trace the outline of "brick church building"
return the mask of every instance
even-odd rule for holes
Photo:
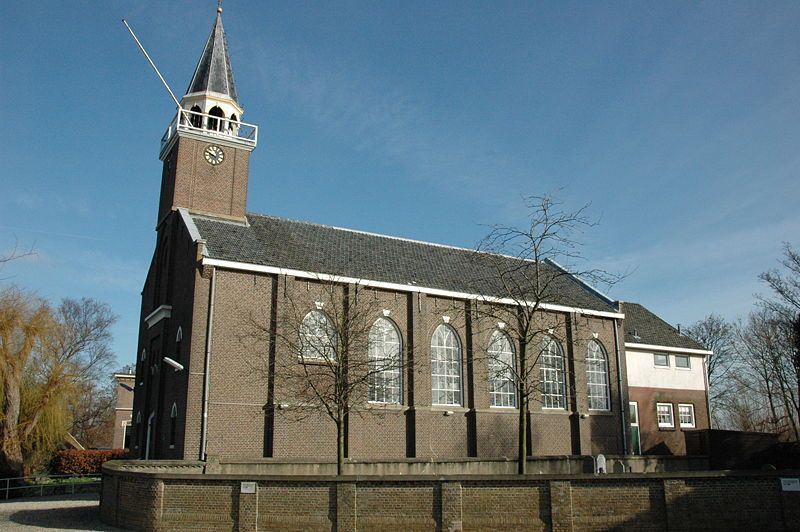
[[[497,296],[492,285],[475,282],[487,272],[475,271],[475,251],[246,212],[250,155],[257,145],[258,127],[242,122],[244,111],[238,99],[220,10],[176,116],[162,139],[160,154],[163,165],[155,250],[143,289],[130,442],[135,457],[182,459],[335,461],[337,427],[321,414],[295,415],[300,406],[293,391],[282,385],[291,367],[314,363],[283,347],[287,324],[279,319],[290,307],[308,312],[299,329],[311,324],[324,331],[332,308],[353,296],[375,300],[373,321],[381,352],[392,353],[404,362],[381,377],[381,388],[371,388],[357,415],[348,415],[345,430],[346,456],[358,460],[509,458],[517,457],[518,398],[515,388],[491,370],[486,352],[499,350],[513,365],[516,345],[499,322],[480,322],[475,311],[480,298]],[[541,305],[542,319],[551,323],[536,378],[541,380],[541,391],[530,403],[530,455],[539,456],[631,453],[627,344],[634,342],[619,304],[575,278],[564,277],[557,296]],[[707,427],[706,403],[694,390],[692,428]],[[320,293],[328,282],[341,285],[342,301],[323,304]],[[262,335],[250,336],[247,331],[252,317],[263,320]],[[637,389],[638,409],[644,406],[652,383]],[[542,266],[558,272],[559,266],[549,262]],[[668,396],[683,405],[676,391]]]

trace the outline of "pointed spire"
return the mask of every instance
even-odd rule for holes
[[[199,93],[212,92],[225,95],[238,104],[231,63],[229,55],[227,42],[221,18],[222,9],[218,3],[216,19],[186,93],[187,95]]]

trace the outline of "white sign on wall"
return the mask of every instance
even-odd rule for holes
[[[241,482],[240,492],[243,494],[252,494],[256,493],[256,482]]]
[[[782,491],[800,492],[800,478],[780,478]]]

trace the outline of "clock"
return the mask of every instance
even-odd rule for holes
[[[205,160],[210,164],[214,166],[218,165],[223,162],[225,156],[223,150],[219,146],[215,145],[210,145],[205,148],[204,153]]]

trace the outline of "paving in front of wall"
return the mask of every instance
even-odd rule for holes
[[[28,531],[37,530],[60,531],[111,531],[122,530],[102,523],[99,518],[99,495],[95,493],[86,493],[73,495],[61,495],[0,501],[0,530],[7,531]]]

